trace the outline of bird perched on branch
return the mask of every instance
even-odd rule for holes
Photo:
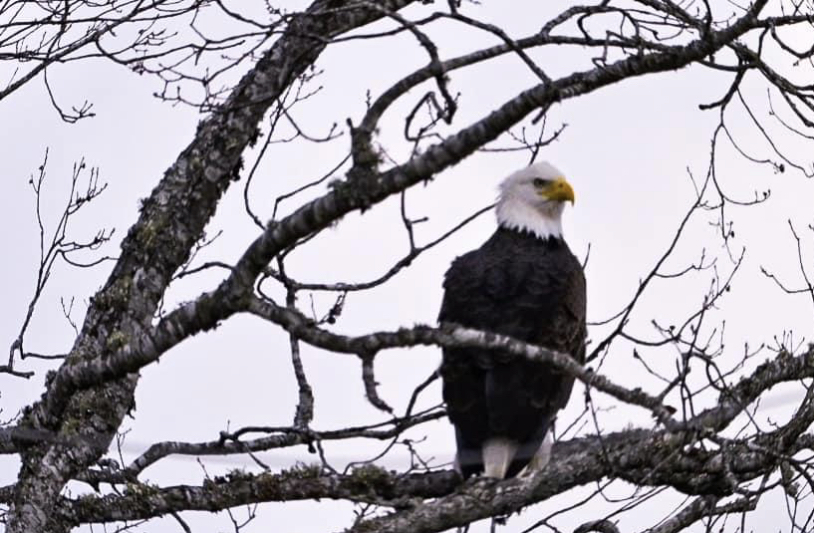
[[[457,258],[446,273],[444,284],[445,291],[439,321],[506,335],[564,353],[583,363],[585,358],[586,316],[585,280],[582,266],[569,249],[563,238],[561,218],[566,202],[574,202],[574,191],[559,171],[549,163],[540,162],[512,174],[502,182],[496,210],[498,229],[480,248]],[[545,363],[514,355],[505,351],[474,348],[444,348],[441,369],[443,393],[449,417],[455,428],[457,444],[456,467],[465,478],[481,473],[489,477],[502,478],[539,470],[548,462],[551,444],[548,434],[557,412],[567,404],[575,379]]]

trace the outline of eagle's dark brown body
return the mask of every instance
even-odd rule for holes
[[[457,258],[447,272],[444,284],[445,292],[439,320],[506,335],[571,355],[577,361],[584,362],[586,327],[585,279],[581,265],[560,237],[542,239],[531,233],[500,227],[482,247]],[[540,446],[558,411],[566,405],[575,380],[548,365],[513,356],[507,353],[469,348],[444,349],[441,370],[443,381],[443,394],[449,417],[456,429],[459,467],[465,478],[483,471],[482,445],[489,439],[506,438],[520,445],[505,475],[514,476],[526,466]]]

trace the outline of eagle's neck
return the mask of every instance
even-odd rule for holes
[[[562,238],[563,233],[561,217],[564,204],[558,202],[547,205],[541,208],[537,206],[532,206],[519,199],[510,197],[503,197],[499,202],[496,208],[497,221],[500,227],[530,233],[543,240],[551,238]]]

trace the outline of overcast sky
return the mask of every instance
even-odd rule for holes
[[[556,106],[547,118],[550,131],[567,124],[561,138],[540,155],[562,169],[576,191],[576,204],[565,211],[565,238],[578,257],[590,256],[587,268],[589,321],[602,321],[622,309],[660,255],[695,197],[689,173],[701,180],[706,173],[717,111],[701,112],[697,105],[719,99],[727,89],[728,77],[696,68],[631,80]],[[28,182],[49,151],[43,202],[46,228],[52,228],[66,195],[73,164],[83,158],[100,172],[109,189],[74,221],[69,234],[85,239],[101,227],[116,229],[115,238],[101,253],[117,255],[118,243],[136,219],[138,206],[193,136],[200,115],[188,106],[170,106],[151,95],[161,88],[157,82],[100,60],[55,67],[51,81],[62,106],[92,102],[96,116],[72,125],[61,122],[39,80],[0,103],[0,157],[3,267],[0,336],[7,346],[16,338],[33,292],[39,249],[34,197]],[[142,372],[134,418],[126,420],[125,461],[133,458],[155,441],[211,441],[221,430],[248,425],[289,425],[297,396],[284,332],[252,317],[239,316],[180,345]],[[750,163],[722,143],[717,164],[722,182],[734,197],[750,199],[754,191],[772,190],[771,200],[760,206],[730,210],[736,233],[733,250],[747,249],[743,267],[709,324],[726,320],[726,344],[732,363],[742,355],[745,343],[755,347],[791,330],[799,340],[812,336],[812,302],[804,296],[789,298],[759,272],[762,265],[796,287],[801,280],[788,220],[794,221],[807,239],[806,262],[814,245],[808,230],[813,184],[797,172],[775,173],[770,166]],[[362,116],[368,89],[374,97],[403,75],[426,63],[426,55],[407,34],[371,47],[368,41],[353,41],[329,48],[318,61],[322,91],[293,112],[314,135]],[[443,274],[453,258],[482,244],[495,228],[491,212],[423,256],[391,282],[370,292],[350,294],[335,332],[364,333],[436,321]],[[398,201],[390,200],[362,215],[353,213],[291,256],[288,273],[303,281],[363,281],[377,277],[407,251],[407,237],[399,221]],[[432,240],[472,212],[494,201],[499,180],[529,162],[527,153],[476,154],[426,185],[407,192],[410,216],[429,218],[416,228],[419,243]],[[315,429],[331,429],[384,419],[365,400],[357,358],[303,347],[304,365],[316,393]],[[74,320],[81,324],[87,302],[107,277],[110,261],[89,271],[58,266],[37,309],[25,343],[30,352],[63,353],[70,349],[75,333],[62,315],[59,298],[74,299]],[[264,220],[271,216],[274,199],[336,166],[347,151],[347,135],[335,142],[317,146],[301,143],[275,145],[263,162],[251,188],[251,204]],[[453,128],[468,124],[536,81],[517,57],[507,57],[451,75],[451,88],[460,94],[461,110]],[[699,304],[713,272],[706,271],[681,280],[657,281],[632,319],[634,331],[646,339],[658,338],[650,319],[669,325]],[[437,367],[441,355],[435,347],[385,352],[375,360],[383,398],[402,411],[412,390]],[[337,531],[349,525],[351,506],[330,502],[263,506],[247,532],[275,529],[309,532]],[[259,231],[244,213],[242,181],[230,189],[207,233],[225,232],[197,261],[234,262]],[[665,271],[679,271],[702,254],[718,258],[718,273],[728,275],[734,265],[716,237],[715,213],[695,216]],[[514,36],[531,34],[549,15],[540,2],[513,0],[511,11],[497,1],[469,7],[471,15],[501,26]],[[30,381],[0,375],[0,417],[7,419],[42,394],[44,370],[52,365],[26,359],[19,368],[38,372]],[[444,59],[493,42],[492,38],[448,23],[429,29]],[[600,369],[623,385],[659,387],[632,359],[630,346],[619,343]],[[203,469],[191,458],[171,458],[146,471],[142,479],[160,484],[200,483]],[[415,90],[386,117],[379,134],[391,157],[402,163],[410,153],[400,138],[404,114],[422,94]],[[446,420],[428,424],[411,435],[428,438],[419,448],[438,465],[450,461],[454,452],[452,433]],[[535,55],[551,76],[591,67],[589,55],[559,48]],[[599,415],[604,430],[653,425],[646,411],[623,407],[602,396],[599,404],[616,407]],[[683,498],[666,494],[620,520],[622,531],[645,527]],[[190,277],[169,290],[168,308],[216,286],[222,272]],[[768,148],[736,105],[729,124],[744,146],[765,158]],[[374,455],[379,444],[326,445],[328,460],[339,466]],[[513,532],[588,490],[579,490],[538,506],[509,522]],[[299,448],[259,454],[274,469],[316,460]],[[783,389],[762,413],[779,421],[789,416],[795,391]],[[197,532],[222,531],[231,527],[227,517],[199,514],[190,519]],[[247,459],[230,457],[204,460],[210,476],[239,466],[258,471]],[[672,348],[640,352],[656,367],[670,372],[677,354]],[[757,530],[770,523],[777,500],[766,499],[748,523]],[[758,109],[766,110],[764,87],[746,82],[744,94]],[[0,486],[16,478],[17,462],[6,456],[0,457]],[[585,406],[579,385],[560,420],[572,420]],[[586,510],[564,515],[559,523],[566,531],[584,521]],[[323,187],[282,204],[283,215],[327,188]],[[404,466],[407,452],[398,449],[383,465]],[[438,383],[425,393],[424,406],[440,402]],[[158,521],[144,531],[178,530],[173,521]],[[313,302],[318,312],[325,313],[333,300],[320,294]],[[615,508],[600,498],[587,506],[594,512]],[[805,147],[785,136],[781,141],[799,155]],[[610,492],[620,496],[631,489],[618,485]],[[299,303],[306,311],[311,306],[304,294]],[[594,327],[590,336],[596,340],[604,329]]]

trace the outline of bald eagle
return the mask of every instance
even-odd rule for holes
[[[583,363],[585,358],[586,316],[585,278],[582,267],[563,239],[561,217],[566,202],[574,202],[574,190],[558,170],[549,163],[540,162],[511,174],[501,185],[496,211],[498,227],[494,234],[479,248],[455,259],[445,276],[443,301],[438,320],[505,335],[564,353]],[[440,370],[443,380],[443,394],[449,417],[455,428],[457,444],[456,467],[465,478],[481,473],[489,477],[502,478],[539,470],[547,463],[551,444],[548,434],[557,412],[567,404],[575,379],[548,364],[517,357],[501,351],[472,348],[445,348]]]

